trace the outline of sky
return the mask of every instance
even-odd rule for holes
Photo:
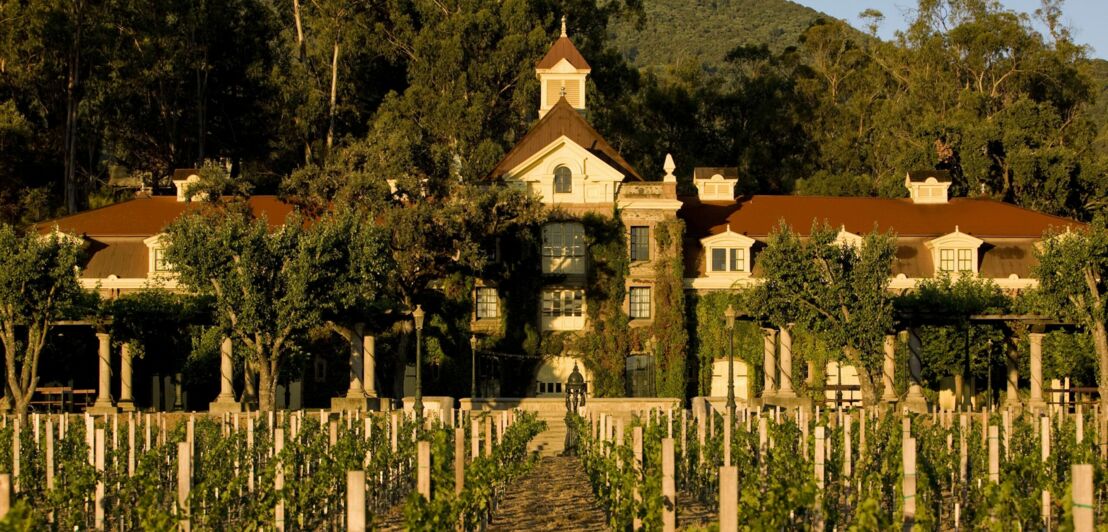
[[[799,3],[847,21],[857,28],[863,28],[867,25],[858,17],[859,13],[868,8],[874,8],[884,13],[885,19],[879,31],[880,36],[887,39],[892,38],[895,32],[906,27],[908,19],[916,5],[915,0],[793,0]],[[1063,4],[1064,22],[1070,27],[1075,40],[1079,43],[1091,46],[1090,56],[1108,60],[1108,0],[1068,0]],[[1039,0],[1000,0],[1007,9],[1031,13],[1042,4]]]

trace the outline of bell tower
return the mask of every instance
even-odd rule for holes
[[[568,37],[566,30],[566,19],[563,15],[561,23],[561,34],[545,55],[536,65],[536,73],[541,85],[539,115],[541,119],[563,97],[576,110],[584,112],[586,108],[586,78],[592,69]]]

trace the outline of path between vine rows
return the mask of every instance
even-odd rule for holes
[[[488,528],[489,532],[544,531],[601,531],[609,529],[605,512],[599,505],[590,487],[587,475],[579,458],[554,456],[543,456],[529,472],[509,486],[502,495]],[[684,492],[678,494],[678,528],[702,527],[716,520],[715,509],[706,507]],[[374,528],[378,530],[404,530],[402,507],[398,506],[377,519]]]

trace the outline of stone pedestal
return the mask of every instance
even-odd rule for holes
[[[1029,334],[1030,352],[1030,374],[1031,386],[1029,402],[1028,406],[1032,409],[1045,409],[1046,402],[1043,396],[1042,361],[1042,342],[1044,334],[1034,332]]]
[[[908,344],[910,353],[909,362],[909,388],[904,402],[904,406],[913,412],[922,413],[928,413],[928,405],[925,398],[922,393],[922,369],[920,355],[922,347],[919,337],[914,330],[909,329],[907,333],[908,337]]]
[[[896,363],[895,359],[896,341],[896,335],[885,335],[884,342],[884,351],[882,376],[883,390],[881,400],[885,402],[895,403],[898,399],[895,389],[895,369]]]
[[[363,411],[363,412],[380,410],[380,400],[375,397],[335,397],[331,399],[331,409],[334,412],[351,411]]]
[[[121,395],[117,403],[117,406],[121,412],[130,412],[135,411],[133,399],[133,354],[129,343],[124,343],[121,347]]]
[[[115,413],[119,411],[112,403],[112,399],[110,391],[111,370],[110,361],[110,348],[111,338],[109,333],[96,333],[99,343],[98,355],[99,361],[99,372],[98,395],[94,405],[85,410],[86,412],[97,415],[102,414]]]
[[[787,326],[781,328],[779,332],[780,338],[780,356],[779,365],[780,369],[779,378],[779,388],[776,396],[783,399],[789,399],[797,397],[792,385],[793,371],[792,355],[791,336],[790,328]]]
[[[763,328],[764,344],[764,374],[763,397],[771,397],[776,395],[776,373],[777,369],[776,356],[776,336],[777,332],[775,329]]]
[[[216,399],[209,406],[209,412],[217,414],[242,412],[241,404],[235,400],[232,381],[233,377],[233,352],[232,340],[229,338],[224,338],[221,344],[220,392]]]

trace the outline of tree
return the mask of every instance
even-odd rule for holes
[[[259,409],[273,410],[277,378],[304,331],[323,322],[324,302],[334,296],[336,260],[348,266],[343,259],[342,235],[347,226],[337,224],[327,215],[309,226],[299,214],[292,213],[284,221],[254,217],[243,202],[205,206],[186,213],[168,227],[166,257],[180,277],[180,282],[194,292],[213,296],[219,325],[231,336],[245,345],[247,367],[257,371]],[[372,261],[372,256],[359,258]]]
[[[1038,293],[1042,308],[1046,313],[1077,324],[1091,335],[1097,359],[1098,379],[1100,394],[1102,420],[1108,420],[1108,329],[1105,322],[1108,317],[1108,237],[1108,229],[1103,218],[1098,217],[1088,226],[1079,230],[1062,232],[1053,230],[1044,235],[1041,245],[1036,247],[1035,254],[1038,263],[1034,272],[1040,283]]]
[[[6,251],[0,255],[0,333],[5,353],[5,398],[18,416],[24,416],[37,387],[40,356],[54,322],[60,318],[79,310],[88,302],[77,280],[77,269],[80,263],[81,245],[77,239],[56,232],[43,236],[33,233],[21,233],[8,224],[0,224],[0,246]]]
[[[893,324],[892,294],[888,290],[892,260],[895,250],[892,234],[870,232],[858,246],[836,242],[837,232],[825,224],[815,223],[808,238],[803,238],[785,224],[779,225],[769,236],[767,248],[759,255],[765,281],[755,289],[753,301],[763,301],[762,317],[775,324],[798,323],[814,333],[832,347],[841,347],[843,359],[857,369],[864,401],[871,405],[876,398],[875,384],[880,378],[883,338]]]

